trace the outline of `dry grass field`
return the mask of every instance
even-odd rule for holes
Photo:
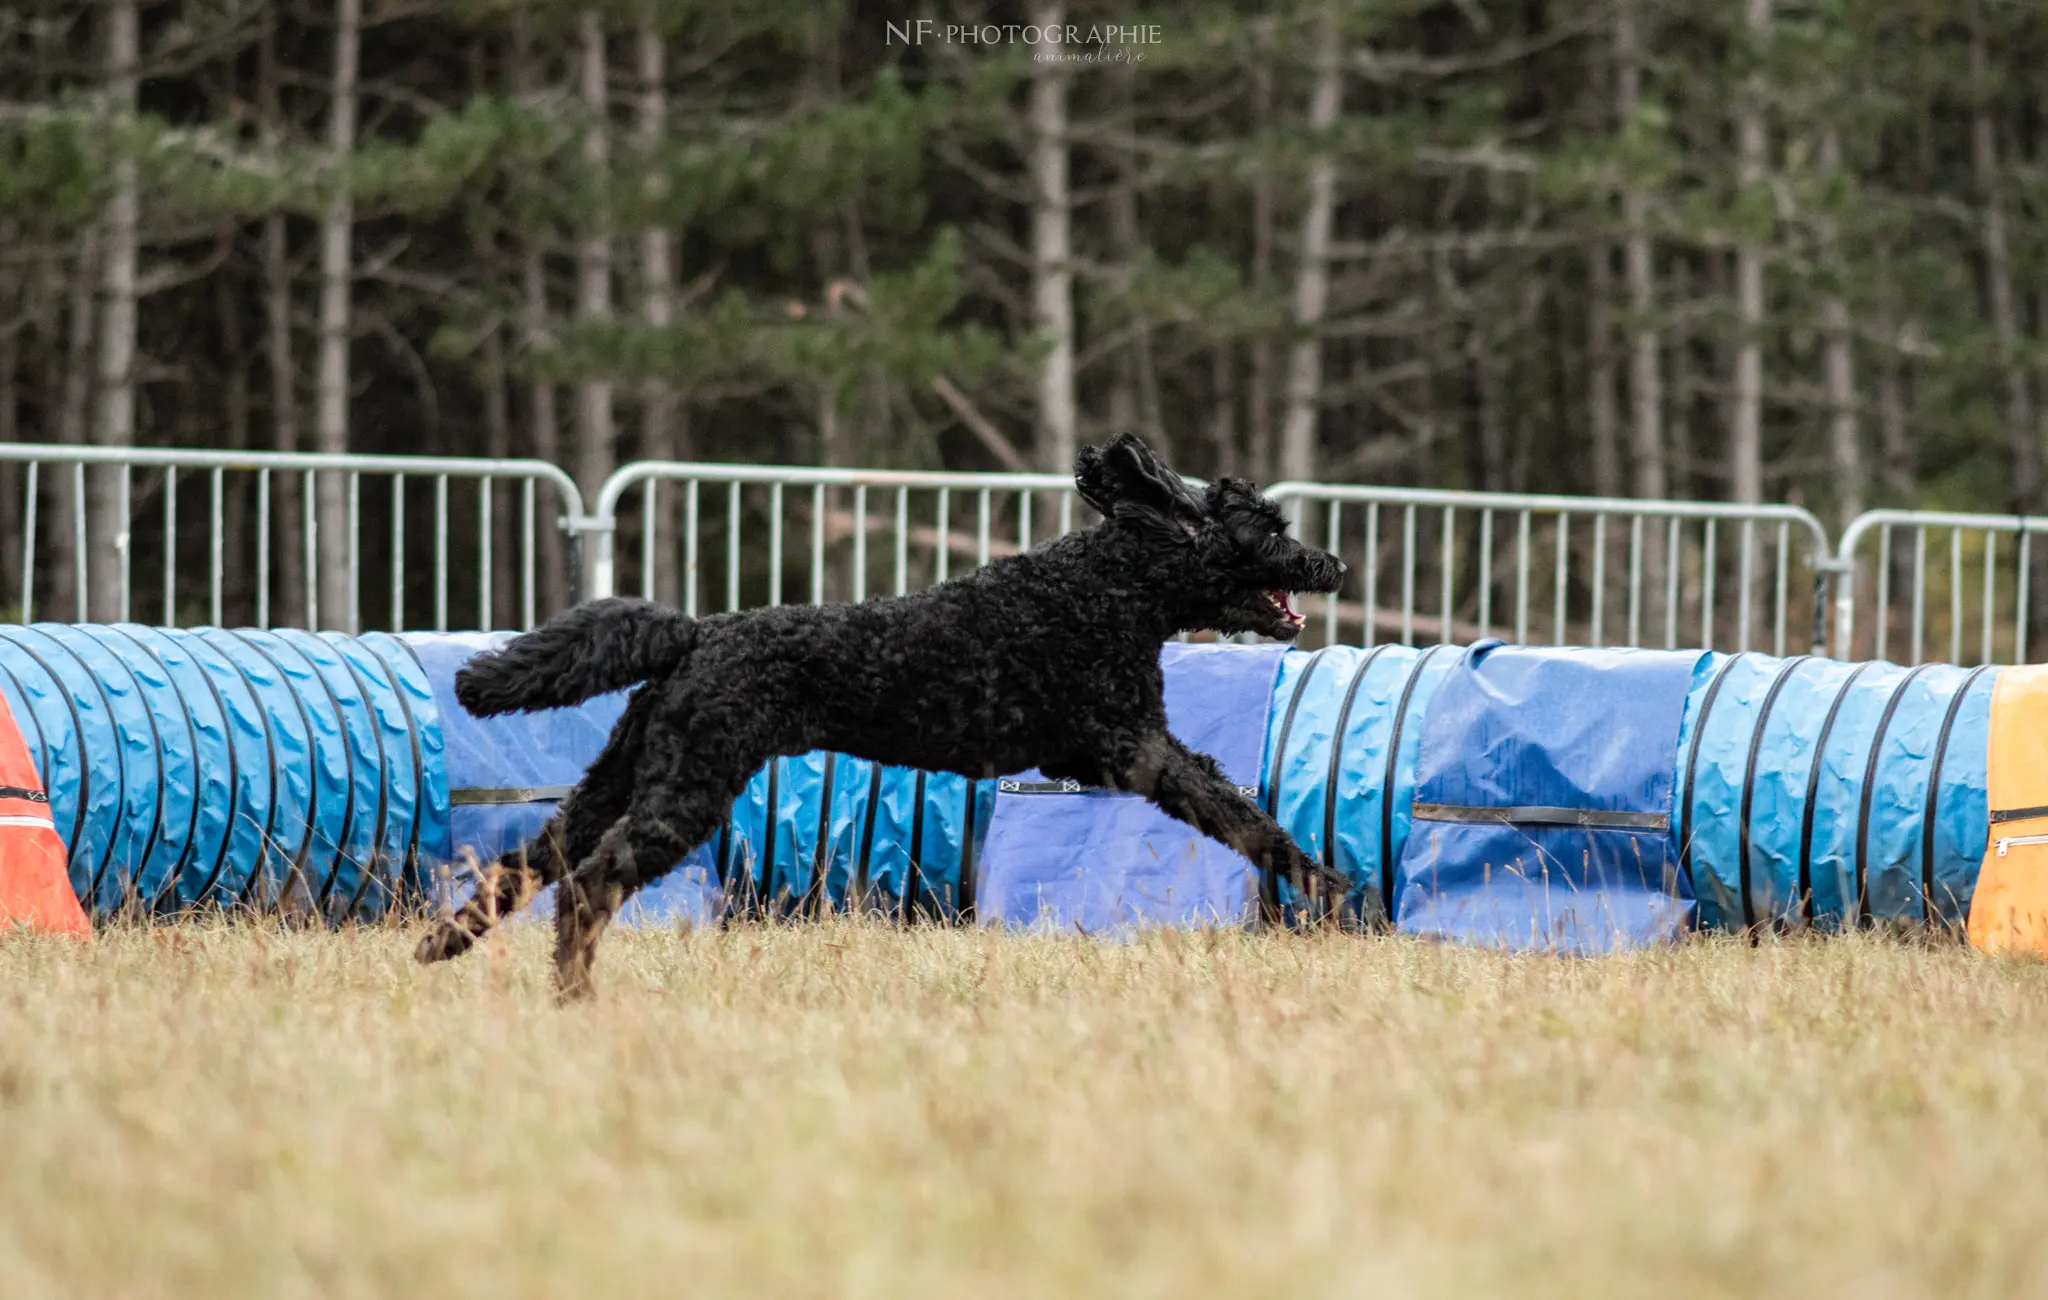
[[[286,934],[218,926],[111,932],[89,947],[18,937],[0,949],[0,1296],[761,1296],[2008,1295],[2048,1290],[2048,969],[1877,939],[1749,945],[1723,940],[1597,963],[1506,957],[1381,939],[1164,932],[1133,943],[836,925],[616,936],[601,957],[599,1002],[562,1012],[547,997],[544,936],[531,928],[452,968],[413,968],[402,932]]]

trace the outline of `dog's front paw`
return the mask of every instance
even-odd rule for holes
[[[417,944],[414,955],[417,962],[424,965],[452,959],[468,951],[476,941],[475,936],[454,920],[445,920],[436,924]]]
[[[1312,860],[1309,864],[1309,874],[1312,888],[1330,906],[1336,906],[1349,895],[1352,889],[1352,882],[1342,874],[1331,868]]]

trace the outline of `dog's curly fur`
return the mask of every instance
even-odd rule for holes
[[[1076,488],[1104,521],[920,593],[862,603],[765,609],[692,619],[670,608],[618,598],[590,602],[466,665],[456,676],[456,698],[476,716],[559,707],[640,683],[601,754],[531,846],[504,855],[474,899],[422,939],[419,961],[453,958],[547,883],[559,880],[556,965],[564,997],[587,995],[595,943],[624,900],[714,834],[751,775],[772,757],[828,748],[877,762],[986,777],[1028,769],[1144,795],[1166,812],[1241,852],[1261,870],[1338,894],[1343,884],[1304,854],[1277,823],[1239,793],[1210,757],[1189,750],[1167,732],[1159,647],[1178,631],[1202,629],[1292,639],[1302,623],[1286,593],[1336,591],[1345,566],[1289,537],[1282,512],[1247,481],[1225,477],[1197,493],[1131,434],[1077,457]]]

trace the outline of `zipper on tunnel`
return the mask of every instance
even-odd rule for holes
[[[2009,847],[2019,847],[2048,844],[2048,833],[2024,836],[2002,837],[1995,841],[1996,856],[2002,857],[2007,856]]]

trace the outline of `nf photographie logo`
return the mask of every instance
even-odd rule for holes
[[[887,22],[887,44],[922,45],[926,43],[997,45],[1021,43],[1035,47],[1034,61],[1085,63],[1143,62],[1146,56],[1142,46],[1159,44],[1161,37],[1161,25],[1138,25],[942,24],[927,19]]]

